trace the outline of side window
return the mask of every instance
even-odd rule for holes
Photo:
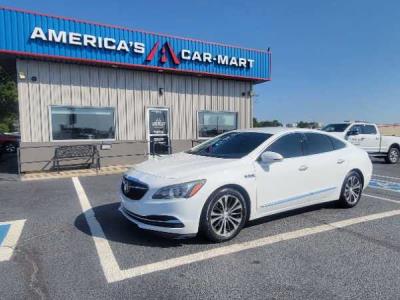
[[[303,144],[302,146],[303,140],[302,135],[301,135],[297,133],[291,133],[293,134],[288,134],[280,138],[267,148],[267,151],[270,151],[275,152],[280,154],[285,158],[289,158],[302,156],[304,155],[303,150]]]
[[[354,131],[359,133],[357,134],[361,134],[363,130],[361,129],[365,126],[359,125],[354,125],[348,130],[350,131]]]
[[[325,135],[316,133],[305,133],[306,141],[305,146],[305,151],[306,155],[310,155],[328,152],[334,150],[333,144],[332,143],[329,137]]]
[[[371,125],[366,125],[363,127],[362,134],[368,134],[375,135],[377,134],[377,130],[376,130],[375,126]]]
[[[338,139],[333,137],[329,137],[332,143],[335,150],[341,149],[346,147],[346,144]]]

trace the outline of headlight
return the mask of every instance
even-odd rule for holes
[[[154,194],[152,198],[155,199],[162,199],[185,198],[189,198],[193,196],[203,187],[206,182],[206,180],[198,180],[196,181],[195,181],[179,184],[164,187],[160,189]]]

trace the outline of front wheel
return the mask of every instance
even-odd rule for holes
[[[398,163],[400,158],[400,151],[399,149],[395,147],[391,147],[388,152],[386,159],[385,159],[387,163],[394,164]]]
[[[341,193],[339,201],[342,207],[350,208],[356,206],[358,203],[361,197],[363,189],[363,184],[361,176],[358,172],[354,171],[351,171],[346,177],[344,181],[342,186]]]
[[[238,234],[245,224],[247,220],[248,212],[247,204],[242,194],[234,188],[225,188],[218,191],[211,196],[206,203],[202,213],[200,224],[200,230],[207,239],[214,242],[222,242],[227,241],[233,238]]]

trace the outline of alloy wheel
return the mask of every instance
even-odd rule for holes
[[[360,180],[358,176],[354,175],[351,175],[347,180],[345,187],[344,196],[346,200],[349,204],[356,204],[359,199],[361,195],[362,191],[362,185]]]
[[[5,152],[10,153],[14,153],[16,150],[16,146],[13,144],[6,144],[4,147]]]
[[[394,149],[391,149],[389,155],[389,159],[392,163],[396,163],[399,159],[399,152],[396,148],[392,148]]]
[[[230,195],[222,195],[215,203],[211,210],[210,221],[212,229],[215,233],[221,236],[228,237],[234,234],[238,229],[241,223],[243,218],[244,210],[242,203],[236,196]]]

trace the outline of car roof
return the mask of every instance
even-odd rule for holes
[[[258,127],[256,128],[240,129],[235,131],[242,132],[254,132],[265,133],[274,135],[289,132],[311,132],[326,133],[317,130],[300,128],[277,127]]]

